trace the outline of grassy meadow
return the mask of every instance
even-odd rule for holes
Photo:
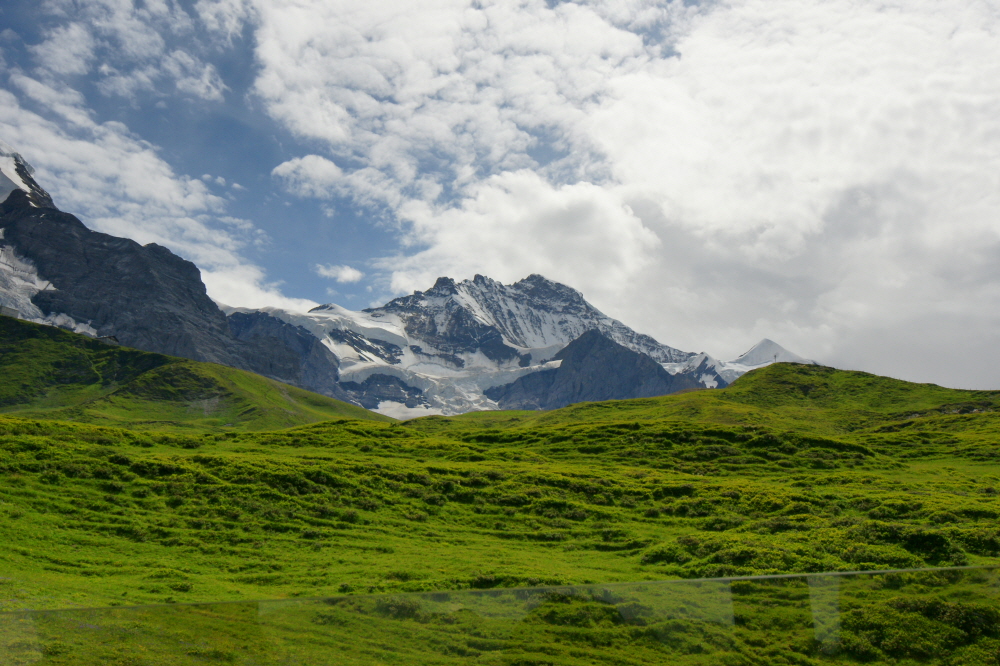
[[[1000,392],[953,390],[816,366],[777,364],[748,374],[726,390],[698,391],[658,398],[576,405],[550,412],[490,412],[398,422],[239,371],[104,345],[62,332],[0,318],[0,368],[5,376],[0,399],[0,610],[128,606],[136,604],[309,598],[375,593],[597,584],[711,577],[997,564],[1000,559]],[[990,642],[976,659],[995,664]],[[814,663],[807,661],[738,661],[708,663]],[[984,621],[994,637],[998,626],[992,614]],[[872,660],[889,654],[874,642]],[[530,660],[495,663],[579,663]]]
[[[392,421],[368,410],[237,369],[110,345],[84,336],[7,317],[0,317],[0,414],[17,412],[20,416],[126,427],[133,430],[187,431],[254,430],[279,429],[336,418]]]

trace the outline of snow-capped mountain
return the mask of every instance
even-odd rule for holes
[[[394,415],[429,413],[449,414],[482,409],[498,409],[498,404],[486,395],[485,390],[509,384],[526,375],[557,368],[562,361],[554,358],[562,349],[591,330],[627,349],[647,356],[674,375],[691,379],[680,386],[722,387],[729,383],[702,361],[704,356],[674,349],[634,330],[600,312],[571,288],[534,274],[510,286],[477,274],[472,280],[457,281],[440,277],[431,289],[393,300],[383,306],[355,312],[330,303],[301,314],[267,307],[262,312],[312,332],[340,359],[341,385],[364,406]],[[249,312],[244,309],[229,309],[230,313]]]
[[[718,373],[729,383],[748,371],[778,362],[789,362],[816,365],[815,361],[803,358],[785,349],[770,339],[764,338],[750,349],[732,361],[722,362],[715,367]]]
[[[140,244],[90,230],[75,217],[58,209],[32,176],[33,170],[15,150],[0,142],[0,304],[24,318],[94,336],[114,336],[123,344],[141,349],[230,365],[400,417],[501,408],[552,408],[578,401],[653,396],[691,388],[722,388],[748,370],[776,361],[806,361],[766,339],[730,363],[670,347],[598,311],[576,290],[535,274],[509,286],[480,275],[459,282],[443,276],[428,290],[397,298],[380,307],[354,312],[331,303],[303,313],[277,309],[222,308],[209,298],[196,266],[160,246]]]
[[[26,193],[31,205],[37,207],[55,207],[49,194],[38,185],[33,178],[34,168],[24,160],[22,156],[6,143],[0,140],[0,202],[4,202],[13,190],[18,189]]]

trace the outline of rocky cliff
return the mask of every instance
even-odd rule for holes
[[[555,409],[579,402],[650,397],[673,393],[684,389],[705,388],[693,375],[672,375],[647,355],[633,351],[613,341],[600,332],[593,330],[585,333],[557,353],[554,360],[559,362],[558,367],[526,375],[507,385],[489,388],[484,393],[503,409]]]

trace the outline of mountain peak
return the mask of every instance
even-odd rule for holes
[[[455,280],[449,277],[444,276],[438,277],[433,286],[428,292],[442,292],[450,294],[455,292],[456,288]]]
[[[729,363],[750,366],[760,366],[775,362],[814,363],[787,350],[780,345],[768,338],[764,338],[749,350]]]
[[[34,168],[24,160],[20,153],[0,139],[0,203],[5,202],[12,192],[19,190],[26,194],[28,203],[32,206],[42,208],[55,208],[52,198],[33,178]]]

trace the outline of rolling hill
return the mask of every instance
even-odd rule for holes
[[[234,368],[126,348],[56,328],[0,316],[0,397],[0,413],[17,413],[27,417],[155,430],[239,431],[283,428],[336,418],[344,418],[390,422],[388,418],[356,406]]]

